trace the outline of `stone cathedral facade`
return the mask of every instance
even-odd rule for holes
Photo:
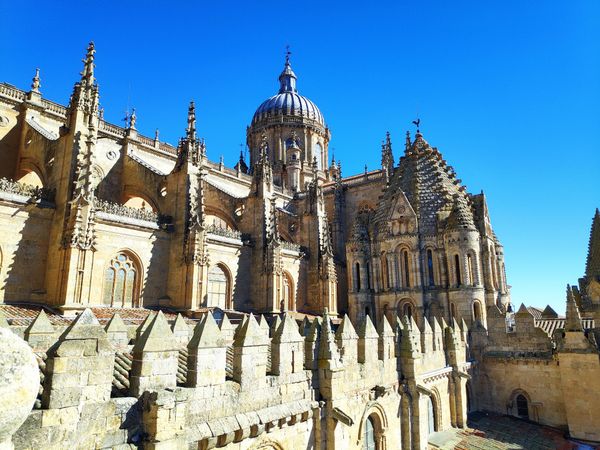
[[[381,145],[381,169],[346,177],[329,152],[330,131],[318,106],[298,92],[297,79],[288,57],[279,78],[279,91],[258,106],[247,129],[248,162],[243,155],[233,169],[208,159],[204,140],[199,136],[194,102],[189,105],[185,132],[175,147],[137,132],[135,110],[124,128],[105,122],[95,75],[95,47],[89,44],[81,76],[66,107],[43,98],[38,71],[28,92],[0,83],[0,315],[0,341],[12,342],[0,356],[0,374],[12,363],[23,381],[16,407],[0,414],[8,425],[0,429],[0,441],[19,448],[216,448],[247,449],[316,448],[426,449],[429,433],[466,425],[468,410],[490,410],[561,427],[579,439],[600,440],[599,414],[589,399],[584,412],[567,408],[567,387],[577,367],[599,379],[597,328],[600,227],[596,216],[587,270],[580,289],[568,288],[567,320],[547,308],[544,312],[522,306],[515,315],[505,274],[503,248],[493,230],[484,194],[470,194],[436,147],[430,145],[418,129],[413,138],[407,133],[400,158],[388,133]],[[543,392],[522,380],[539,370],[548,373],[557,390]]]

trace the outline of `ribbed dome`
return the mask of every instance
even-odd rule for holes
[[[257,109],[252,120],[252,125],[265,118],[280,115],[285,115],[303,117],[315,120],[324,127],[325,123],[323,116],[317,106],[309,99],[299,94],[296,88],[296,76],[292,69],[288,58],[286,61],[284,69],[279,78],[280,84],[279,93],[264,101]]]

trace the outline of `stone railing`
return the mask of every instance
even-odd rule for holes
[[[149,209],[141,209],[129,207],[124,205],[103,200],[96,199],[95,204],[95,208],[98,213],[98,217],[113,221],[146,227],[168,229],[168,225],[171,221],[168,216],[164,216]]]
[[[12,86],[5,84],[0,84],[0,95],[16,100],[20,101],[24,101],[26,97],[26,93]]]
[[[208,234],[213,234],[219,236],[238,240],[242,240],[242,233],[238,231],[222,227],[215,225],[209,225],[206,230]]]
[[[301,252],[301,250],[302,250],[300,245],[290,242],[282,240],[281,242],[281,246],[283,249],[292,251],[297,252]]]
[[[99,123],[99,126],[100,130],[112,135],[123,137],[127,134],[125,129],[101,120]]]
[[[159,145],[159,149],[162,151],[176,155],[177,153],[177,149],[171,145],[167,143],[163,142],[162,141]]]
[[[46,111],[47,112],[54,114],[62,118],[66,118],[68,109],[65,107],[61,105],[51,101],[43,99],[42,104]]]
[[[154,147],[154,140],[142,135],[138,135],[138,137],[137,138],[140,143],[146,146],[153,147]]]
[[[0,193],[9,194],[9,196],[14,196],[14,200],[44,201],[49,202],[54,202],[54,191],[46,188],[29,185],[21,183],[5,178],[0,178]]]

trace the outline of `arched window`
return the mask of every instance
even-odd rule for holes
[[[295,303],[293,288],[293,282],[291,277],[288,273],[284,273],[283,276],[283,301],[289,311],[295,311],[296,308]]]
[[[517,414],[520,418],[529,419],[529,415],[528,402],[527,398],[524,395],[520,394],[516,396],[516,400]]]
[[[404,286],[408,288],[409,286],[410,288],[410,277],[409,262],[409,258],[408,251],[404,249],[403,254],[403,266],[404,282]]]
[[[412,318],[413,312],[412,304],[408,302],[404,304],[402,308],[402,317],[407,316],[408,318]]]
[[[390,285],[389,273],[389,269],[387,261],[387,257],[384,253],[381,258],[383,286],[384,289],[388,289]]]
[[[364,429],[363,442],[363,450],[376,450],[375,425],[373,419],[369,416],[366,421]]]
[[[462,284],[461,277],[460,263],[460,259],[458,254],[457,253],[454,257],[455,274],[456,280],[456,285],[459,286]]]
[[[473,304],[473,311],[474,319],[480,321],[482,320],[482,311],[480,302],[476,300]]]
[[[322,169],[322,154],[323,152],[321,144],[317,142],[314,146],[313,149],[313,157],[316,158],[317,165],[317,169],[320,170]]]
[[[367,283],[367,289],[369,289],[369,291],[372,287],[371,282],[370,263],[366,263],[366,267]]]
[[[427,400],[428,414],[428,433],[431,434],[437,431],[435,416],[435,410],[433,400],[430,396]]]
[[[224,268],[219,264],[210,267],[208,274],[208,287],[207,291],[208,297],[206,306],[211,307],[218,307],[222,309],[231,309],[230,300],[230,282],[228,274]]]
[[[103,304],[107,306],[116,307],[135,307],[139,306],[138,302],[139,286],[139,276],[140,270],[138,264],[132,259],[128,253],[123,252],[118,254],[111,261],[105,272]]]
[[[360,291],[361,289],[360,269],[360,265],[359,262],[356,262],[355,265],[355,275],[354,273],[355,289],[356,291]]]
[[[429,286],[434,286],[435,284],[434,276],[433,257],[432,250],[428,248],[427,253],[427,264],[428,278],[428,282]]]
[[[473,286],[476,284],[475,281],[474,265],[473,258],[471,254],[467,254],[467,267],[469,279],[469,284]]]

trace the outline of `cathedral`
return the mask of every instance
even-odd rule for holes
[[[511,304],[502,246],[493,229],[484,193],[470,194],[437,148],[430,145],[418,128],[400,147],[387,133],[381,145],[381,168],[347,177],[329,151],[330,129],[316,104],[301,94],[288,54],[278,80],[279,90],[257,107],[247,127],[248,162],[242,153],[234,168],[207,159],[206,144],[198,134],[194,101],[189,104],[185,131],[176,146],[137,133],[135,110],[123,128],[104,120],[95,73],[95,46],[89,43],[81,74],[66,107],[43,97],[39,70],[27,92],[0,82],[0,344],[0,372],[20,373],[23,393],[15,401],[19,406],[0,414],[0,448],[72,447],[76,448],[379,449],[426,449],[430,433],[467,427],[467,412],[488,410],[563,429],[575,439],[600,442],[600,214],[594,218],[585,275],[577,287],[567,287],[567,318],[547,307],[544,311]],[[0,381],[0,400],[12,400]],[[590,385],[576,385],[583,373]]]

